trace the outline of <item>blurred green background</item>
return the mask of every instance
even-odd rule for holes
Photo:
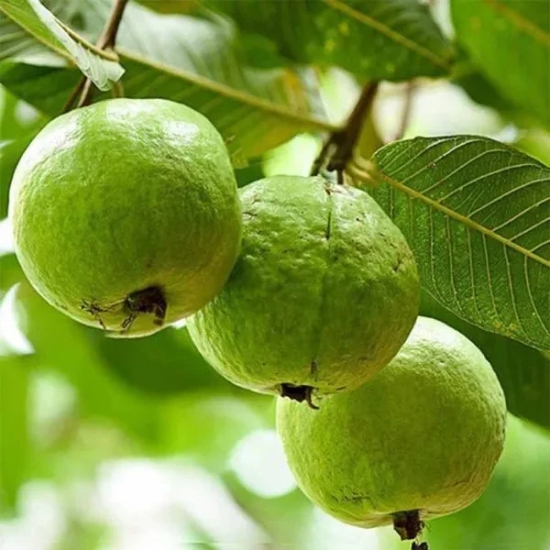
[[[1,550],[167,550],[187,548],[267,549],[348,549],[375,550],[411,547],[398,541],[391,528],[366,531],[340,524],[312,506],[296,488],[274,430],[274,399],[234,388],[213,372],[193,347],[184,327],[170,328],[148,339],[124,341],[105,338],[98,330],[83,328],[51,308],[26,284],[11,248],[9,227],[5,218],[7,193],[12,170],[31,136],[47,121],[35,111],[2,89],[0,93],[1,214],[0,229],[0,490],[1,501],[0,542]],[[533,403],[534,413],[525,410],[525,398],[519,416],[543,419],[538,426],[510,415],[506,449],[486,493],[471,507],[455,515],[430,522],[426,534],[433,550],[550,550],[550,438],[543,426],[548,416],[548,401]],[[473,103],[462,90],[448,83],[427,83],[416,90],[408,134],[478,133],[517,143],[526,151],[548,162],[549,148],[540,147],[547,135],[521,132],[488,109]],[[481,346],[492,361],[504,384],[520,384],[524,395],[549,379],[529,380],[527,363],[545,360],[538,352],[515,343],[502,347],[497,337],[469,327],[425,298],[422,311],[444,319],[463,330]],[[319,145],[319,138],[301,135],[238,172],[240,184],[274,173],[306,173]],[[391,136],[398,124],[404,98],[403,86],[384,86],[375,109],[381,134]],[[334,119],[342,119],[342,97],[354,98],[357,90],[353,80],[329,73],[324,84],[324,98]],[[502,376],[511,369],[521,370],[523,377],[508,383]]]

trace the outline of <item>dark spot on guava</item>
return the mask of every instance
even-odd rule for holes
[[[401,257],[399,257],[397,262],[395,266],[393,267],[393,271],[396,272],[397,272],[403,263],[403,258]]]
[[[398,534],[402,540],[413,540],[420,534],[424,526],[424,522],[420,518],[418,510],[414,510],[410,511],[406,511],[398,512],[393,514],[393,523],[394,529]]]
[[[158,326],[162,326],[166,317],[167,303],[163,292],[161,288],[156,286],[152,286],[135,292],[128,295],[124,302],[124,307],[128,315],[121,325],[124,331],[129,330],[132,324],[139,314],[153,314],[155,318],[153,323]]]
[[[302,402],[306,401],[309,407],[313,409],[320,409],[312,401],[312,397],[313,389],[311,386],[301,385],[303,386],[298,386],[290,384],[281,384],[281,395],[282,397],[291,399],[301,403]]]
[[[426,542],[416,543],[418,542],[413,542],[411,548],[411,550],[429,550],[428,543]]]

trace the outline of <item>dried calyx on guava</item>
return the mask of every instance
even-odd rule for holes
[[[140,336],[152,333],[195,312],[217,294],[229,276],[239,251],[242,220],[233,169],[222,137],[204,116],[183,105],[163,100],[113,99],[75,110],[52,121],[41,131],[24,153],[16,169],[10,191],[9,214],[13,225],[16,252],[24,272],[35,289],[52,305],[82,323],[104,329],[121,336]]]
[[[240,256],[224,289],[214,300],[189,319],[189,333],[201,353],[222,375],[237,385],[260,392],[277,394],[315,406],[315,396],[352,389],[364,383],[392,359],[406,339],[418,315],[419,283],[414,258],[402,234],[371,197],[364,192],[348,186],[331,184],[321,177],[276,176],[258,181],[241,190],[243,217],[243,241]]]

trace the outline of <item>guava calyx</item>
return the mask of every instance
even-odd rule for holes
[[[281,397],[288,398],[295,401],[300,402],[300,403],[306,401],[309,407],[316,410],[320,408],[312,402],[312,396],[314,388],[311,386],[304,385],[298,386],[291,384],[282,384],[280,392]]]
[[[152,286],[129,294],[125,300],[124,305],[129,315],[122,324],[122,330],[125,331],[129,329],[136,318],[139,314],[154,314],[154,324],[158,326],[162,326],[166,317],[167,305],[166,299],[161,288],[157,286]]]
[[[394,529],[398,534],[402,540],[411,540],[416,539],[421,532],[424,526],[424,522],[420,518],[418,510],[413,510],[411,511],[406,511],[398,512],[393,514],[393,523]]]
[[[123,311],[127,314],[121,325],[121,334],[128,332],[132,325],[139,315],[144,314],[153,314],[155,318],[153,324],[160,327],[164,325],[168,305],[163,290],[157,286],[152,286],[130,293],[122,303]],[[83,301],[81,305],[81,309],[91,314],[99,324],[103,330],[108,330],[104,322],[101,317],[101,313],[110,312],[115,306],[104,307],[94,302]]]

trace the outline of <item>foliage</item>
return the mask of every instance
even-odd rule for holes
[[[358,89],[368,81],[390,81],[398,84],[383,86],[347,170],[349,181],[369,191],[404,233],[416,256],[423,288],[422,313],[441,319],[470,337],[489,358],[505,390],[509,412],[537,426],[540,434],[513,419],[507,453],[486,495],[470,509],[436,523],[428,534],[435,547],[486,548],[504,544],[537,548],[548,542],[541,511],[549,497],[548,485],[541,482],[548,467],[550,416],[550,132],[550,12],[545,1],[489,0],[448,0],[452,33],[434,15],[445,0],[436,0],[435,11],[425,2],[406,0],[282,0],[274,3],[257,0],[129,0],[113,52],[95,46],[111,10],[112,0],[0,0],[0,393],[0,508],[12,514],[31,478],[51,479],[63,490],[76,480],[90,479],[103,462],[129,456],[182,456],[204,470],[188,470],[197,487],[217,495],[220,503],[237,502],[258,528],[234,520],[252,541],[320,548],[329,547],[331,522],[314,514],[306,500],[291,488],[269,500],[249,489],[229,463],[241,440],[272,428],[273,402],[230,386],[210,369],[191,344],[185,328],[168,329],[148,339],[132,341],[107,340],[100,332],[82,327],[50,308],[26,283],[10,247],[6,216],[9,181],[20,156],[41,126],[60,113],[84,75],[96,85],[93,102],[122,93],[129,98],[161,97],[184,103],[206,115],[221,132],[231,151],[240,186],[260,178],[272,165],[303,174],[310,170],[312,143],[319,145],[321,135],[340,130]],[[504,134],[488,136],[478,120],[471,122],[476,135],[455,135],[455,128],[433,133],[407,123],[406,95],[429,90],[435,81],[459,87],[514,132],[506,144]],[[75,513],[68,522],[66,548],[97,548],[106,530]],[[189,537],[208,546],[226,535],[190,513],[184,521]],[[380,113],[385,102],[392,105],[406,138],[382,145],[384,118]],[[354,545],[364,534],[345,531]],[[420,117],[434,120],[435,107]]]
[[[550,128],[550,80],[547,69],[550,44],[550,12],[545,2],[534,1],[520,2],[512,0],[491,0],[479,3],[473,11],[470,0],[451,0],[453,20],[457,34],[457,38],[489,80],[510,101],[532,113],[543,124]],[[502,44],[514,45],[503,55]]]
[[[482,327],[542,349],[550,349],[550,319],[547,315],[546,300],[550,286],[550,248],[548,241],[548,188],[550,168],[535,160],[495,141],[473,136],[443,137],[399,141],[382,148],[375,154],[372,167],[367,167],[368,173],[377,182],[372,194],[402,229],[415,253],[419,264],[424,288],[441,303],[458,315]]]

